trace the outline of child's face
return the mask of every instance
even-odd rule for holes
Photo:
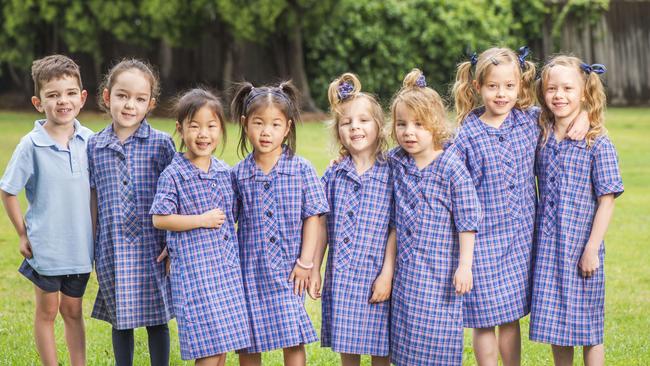
[[[504,119],[516,104],[520,86],[520,77],[515,68],[517,66],[512,63],[499,63],[501,64],[491,66],[484,80],[482,85],[478,85],[478,82],[474,81],[474,85],[481,96],[486,109],[486,116],[490,119]]]
[[[132,69],[121,72],[117,77],[114,84],[110,91],[104,88],[103,97],[105,104],[109,107],[111,116],[115,127],[126,129],[138,126],[155,103],[155,99],[151,98],[151,91],[152,87],[148,78],[140,71],[136,69]]]
[[[253,146],[256,153],[265,154],[275,152],[279,149],[281,149],[282,143],[290,131],[290,126],[292,121],[288,120],[282,111],[272,104],[261,107],[256,110],[248,116],[242,118],[242,123],[246,123],[246,136]]]
[[[197,111],[191,119],[184,120],[182,124],[177,121],[177,129],[180,134],[187,149],[187,156],[189,160],[193,160],[201,158],[209,158],[215,150],[221,139],[221,124],[217,115],[209,108],[204,106]]]
[[[374,152],[377,147],[377,140],[379,132],[378,126],[371,114],[371,103],[365,98],[357,98],[349,102],[345,103],[341,106],[341,114],[338,124],[338,131],[341,144],[349,151],[351,155],[355,155],[366,152]]]
[[[422,121],[418,120],[414,112],[403,103],[399,102],[395,108],[395,134],[399,145],[408,153],[414,157],[421,154],[433,151],[434,149],[433,136],[432,132],[425,128]]]
[[[544,101],[556,118],[560,118],[575,117],[581,110],[584,87],[584,82],[578,70],[562,65],[556,65],[550,69],[545,86],[544,95]]]
[[[87,92],[80,89],[78,80],[74,77],[64,75],[60,78],[53,79],[47,82],[42,86],[38,97],[32,96],[32,103],[38,111],[45,114],[48,123],[56,125],[64,125],[71,124],[78,115],[86,100]]]

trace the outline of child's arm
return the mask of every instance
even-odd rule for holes
[[[371,303],[378,303],[383,302],[389,299],[391,295],[393,277],[395,265],[397,248],[396,243],[396,232],[395,228],[391,228],[386,245],[382,270],[375,280],[372,287],[372,295],[369,301]]]
[[[91,187],[90,204],[91,220],[93,236],[93,240],[95,240],[97,234],[96,229],[97,231],[97,219],[98,213],[97,198],[97,194],[96,189],[92,188]]]
[[[2,199],[2,202],[7,214],[15,229],[19,237],[19,249],[22,256],[28,259],[32,258],[33,254],[31,250],[31,245],[27,236],[26,227],[21,208],[17,197],[2,190],[0,190]]]
[[[590,125],[588,114],[586,111],[582,111],[571,123],[567,128],[566,135],[572,140],[579,141],[584,139],[589,129]]]
[[[319,219],[319,226],[320,226],[317,246],[313,261],[314,265],[311,271],[310,280],[308,291],[309,296],[313,299],[317,299],[321,297],[322,280],[321,273],[321,269],[328,238],[327,235],[327,215],[322,215]]]
[[[289,281],[294,283],[294,294],[302,296],[304,290],[308,288],[311,271],[314,266],[314,255],[318,245],[319,232],[320,228],[319,215],[311,216],[303,220],[302,235],[302,246],[300,258],[296,262],[290,276]]]
[[[475,238],[476,233],[472,231],[468,231],[464,232],[460,232],[459,235],[460,246],[459,261],[458,267],[454,275],[453,282],[457,295],[462,295],[469,292],[473,288],[472,267]]]
[[[607,231],[609,223],[613,214],[615,203],[614,194],[606,194],[598,198],[598,207],[594,218],[590,235],[579,262],[579,266],[582,272],[583,276],[588,277],[592,276],[599,267],[600,263],[598,255],[599,249],[602,242]]]
[[[219,209],[213,209],[198,215],[181,215],[177,214],[163,215],[153,215],[152,218],[153,224],[157,229],[178,232],[191,230],[199,228],[212,228],[219,229],[225,221],[226,217],[225,213]]]

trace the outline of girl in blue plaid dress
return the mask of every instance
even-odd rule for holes
[[[225,365],[226,352],[250,346],[250,337],[234,221],[235,200],[229,168],[225,163],[213,157],[213,152],[225,137],[225,123],[222,105],[214,95],[204,89],[194,89],[184,94],[178,101],[176,128],[182,139],[181,148],[186,147],[186,152],[176,154],[172,162],[161,174],[151,211],[154,226],[167,231],[167,247],[171,263],[170,279],[174,306],[178,327],[182,359],[196,359],[196,365]]]
[[[606,102],[605,92],[599,74],[605,73],[605,67],[599,64],[587,65],[575,57],[556,56],[543,67],[537,86],[538,98],[542,104],[540,123],[542,138],[537,155],[536,168],[540,191],[540,203],[537,211],[534,274],[530,328],[530,340],[551,344],[556,365],[573,365],[573,346],[583,346],[585,365],[604,365],[603,331],[604,309],[604,237],[613,213],[615,197],[623,193],[623,186],[617,162],[616,152],[606,133],[603,113]],[[583,109],[588,112],[591,125],[584,141],[570,141],[565,138],[568,124]]]
[[[93,206],[93,213],[96,218],[95,266],[99,287],[92,317],[111,323],[113,347],[117,365],[132,365],[134,349],[133,328],[147,327],[151,365],[167,365],[169,361],[169,330],[166,323],[172,318],[170,286],[165,271],[165,233],[154,228],[149,213],[159,176],[174,157],[175,147],[170,136],[154,129],[147,123],[145,116],[154,106],[159,90],[159,82],[150,66],[138,60],[124,60],[113,67],[106,76],[101,89],[101,105],[112,116],[112,123],[89,139],[88,155]]]
[[[359,365],[361,354],[371,354],[373,365],[389,365],[389,336],[390,296],[396,251],[395,232],[392,221],[393,203],[390,169],[385,156],[387,145],[382,108],[374,97],[361,91],[361,84],[355,75],[347,73],[332,82],[329,87],[329,97],[333,118],[332,130],[340,147],[339,152],[341,160],[326,171],[322,179],[330,207],[330,214],[321,217],[321,231],[326,234],[322,239],[314,261],[315,265],[311,275],[310,294],[314,299],[319,297],[321,278],[320,269],[326,246],[330,244],[323,290],[321,345],[340,353],[342,365]]]
[[[395,216],[397,231],[397,261],[392,298],[391,341],[391,361],[397,365],[458,365],[462,364],[463,342],[462,295],[468,293],[473,287],[472,265],[475,233],[479,226],[481,210],[472,179],[460,158],[452,150],[443,148],[451,135],[442,98],[432,89],[427,87],[423,74],[417,68],[405,77],[403,86],[392,101],[393,135],[400,146],[389,153],[393,176],[395,200]]]
[[[533,107],[534,97],[533,83],[535,76],[535,65],[525,59],[528,53],[527,47],[522,47],[518,55],[508,48],[491,48],[459,65],[453,92],[457,111],[457,121],[460,126],[452,148],[461,158],[471,175],[484,213],[484,218],[477,233],[474,269],[474,289],[463,299],[463,313],[464,327],[473,328],[473,343],[476,359],[479,364],[496,364],[500,352],[504,365],[520,365],[521,343],[519,320],[529,312],[532,276],[531,268],[533,235],[536,201],[536,189],[534,171],[535,151],[539,137],[539,128],[536,123],[540,108]],[[581,139],[588,126],[588,119],[584,115],[578,128],[572,129],[570,137]],[[498,325],[499,335],[497,340],[495,329]],[[475,109],[481,101],[483,106]]]
[[[307,290],[319,233],[319,216],[329,211],[323,188],[314,169],[308,161],[295,155],[295,124],[299,122],[297,91],[291,83],[285,82],[276,87],[254,87],[249,83],[242,84],[234,97],[231,108],[233,119],[239,121],[241,130],[239,148],[242,155],[248,153],[248,143],[254,150],[233,168],[234,187],[238,200],[238,236],[244,287],[247,302],[252,340],[251,345],[240,353],[240,365],[261,365],[261,352],[282,348],[286,365],[304,365],[306,361],[304,344],[316,341],[317,336],[305,309],[303,292]]]

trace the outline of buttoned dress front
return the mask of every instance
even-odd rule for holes
[[[327,225],[329,249],[322,298],[322,318],[321,345],[340,353],[385,356],[389,355],[390,301],[374,304],[369,303],[372,293],[372,285],[382,269],[387,239],[392,224],[393,201],[390,168],[387,161],[378,161],[367,171],[359,177],[352,159],[348,156],[339,163],[329,168],[322,178],[330,208],[330,212],[327,217]]]
[[[530,324],[530,340],[564,346],[596,345],[603,343],[604,311],[604,242],[600,243],[599,254],[600,266],[592,277],[581,276],[578,264],[590,235],[600,196],[611,194],[618,196],[623,193],[623,185],[618,166],[615,148],[606,136],[597,137],[591,147],[587,147],[585,141],[561,140],[559,144],[552,134],[546,143],[540,146],[537,156],[536,169],[538,176],[540,192],[540,202],[536,223],[536,233],[534,277]]]
[[[451,149],[457,152],[466,166],[473,180],[483,211],[483,219],[476,237],[473,268],[474,288],[463,300],[464,327],[479,328],[491,327],[517,320],[528,314],[531,294],[532,270],[531,259],[536,201],[536,188],[534,172],[535,152],[540,131],[536,121],[540,109],[535,108],[524,111],[514,108],[505,119],[499,128],[491,127],[479,119],[486,109],[482,107],[472,111],[464,121]]]
[[[301,252],[303,219],[329,212],[323,187],[310,163],[299,156],[290,157],[286,146],[279,160],[269,174],[265,174],[257,167],[252,153],[233,168],[234,185],[238,200],[238,237],[244,286],[247,302],[253,344],[242,352],[255,353],[315,342],[317,336],[304,306],[304,297],[293,294],[293,283],[289,283],[289,276]]]
[[[92,317],[109,322],[117,329],[126,329],[164,324],[172,317],[171,293],[164,262],[157,263],[156,259],[165,247],[165,232],[154,228],[149,211],[154,197],[159,176],[173,158],[176,149],[170,136],[151,127],[144,120],[135,133],[122,143],[113,132],[112,124],[90,138],[88,145],[88,156],[90,172],[90,186],[96,190],[98,207],[95,252],[95,266],[99,286]]]
[[[478,230],[481,217],[481,208],[472,180],[464,165],[455,153],[447,149],[430,164],[420,171],[413,160],[402,148],[396,148],[390,153],[395,198],[397,238],[397,262],[392,296],[391,335],[391,362],[399,366],[422,365],[458,365],[462,364],[463,340],[462,296],[456,295],[453,279],[458,263],[460,249],[458,233]]]
[[[167,232],[167,245],[171,263],[170,276],[174,310],[177,319],[182,358],[186,360],[206,357],[244,348],[250,345],[249,323],[245,301],[234,221],[235,200],[229,166],[213,157],[208,172],[201,171],[181,154],[177,153],[172,162],[161,174],[150,214],[155,215],[200,215],[213,209],[221,209],[226,215],[226,221],[219,229],[203,228],[177,232]]]

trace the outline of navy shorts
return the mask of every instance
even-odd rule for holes
[[[91,273],[65,275],[49,276],[41,275],[32,268],[28,262],[24,260],[19,269],[19,272],[41,289],[46,292],[57,292],[59,291],[70,297],[79,298],[83,296]]]

